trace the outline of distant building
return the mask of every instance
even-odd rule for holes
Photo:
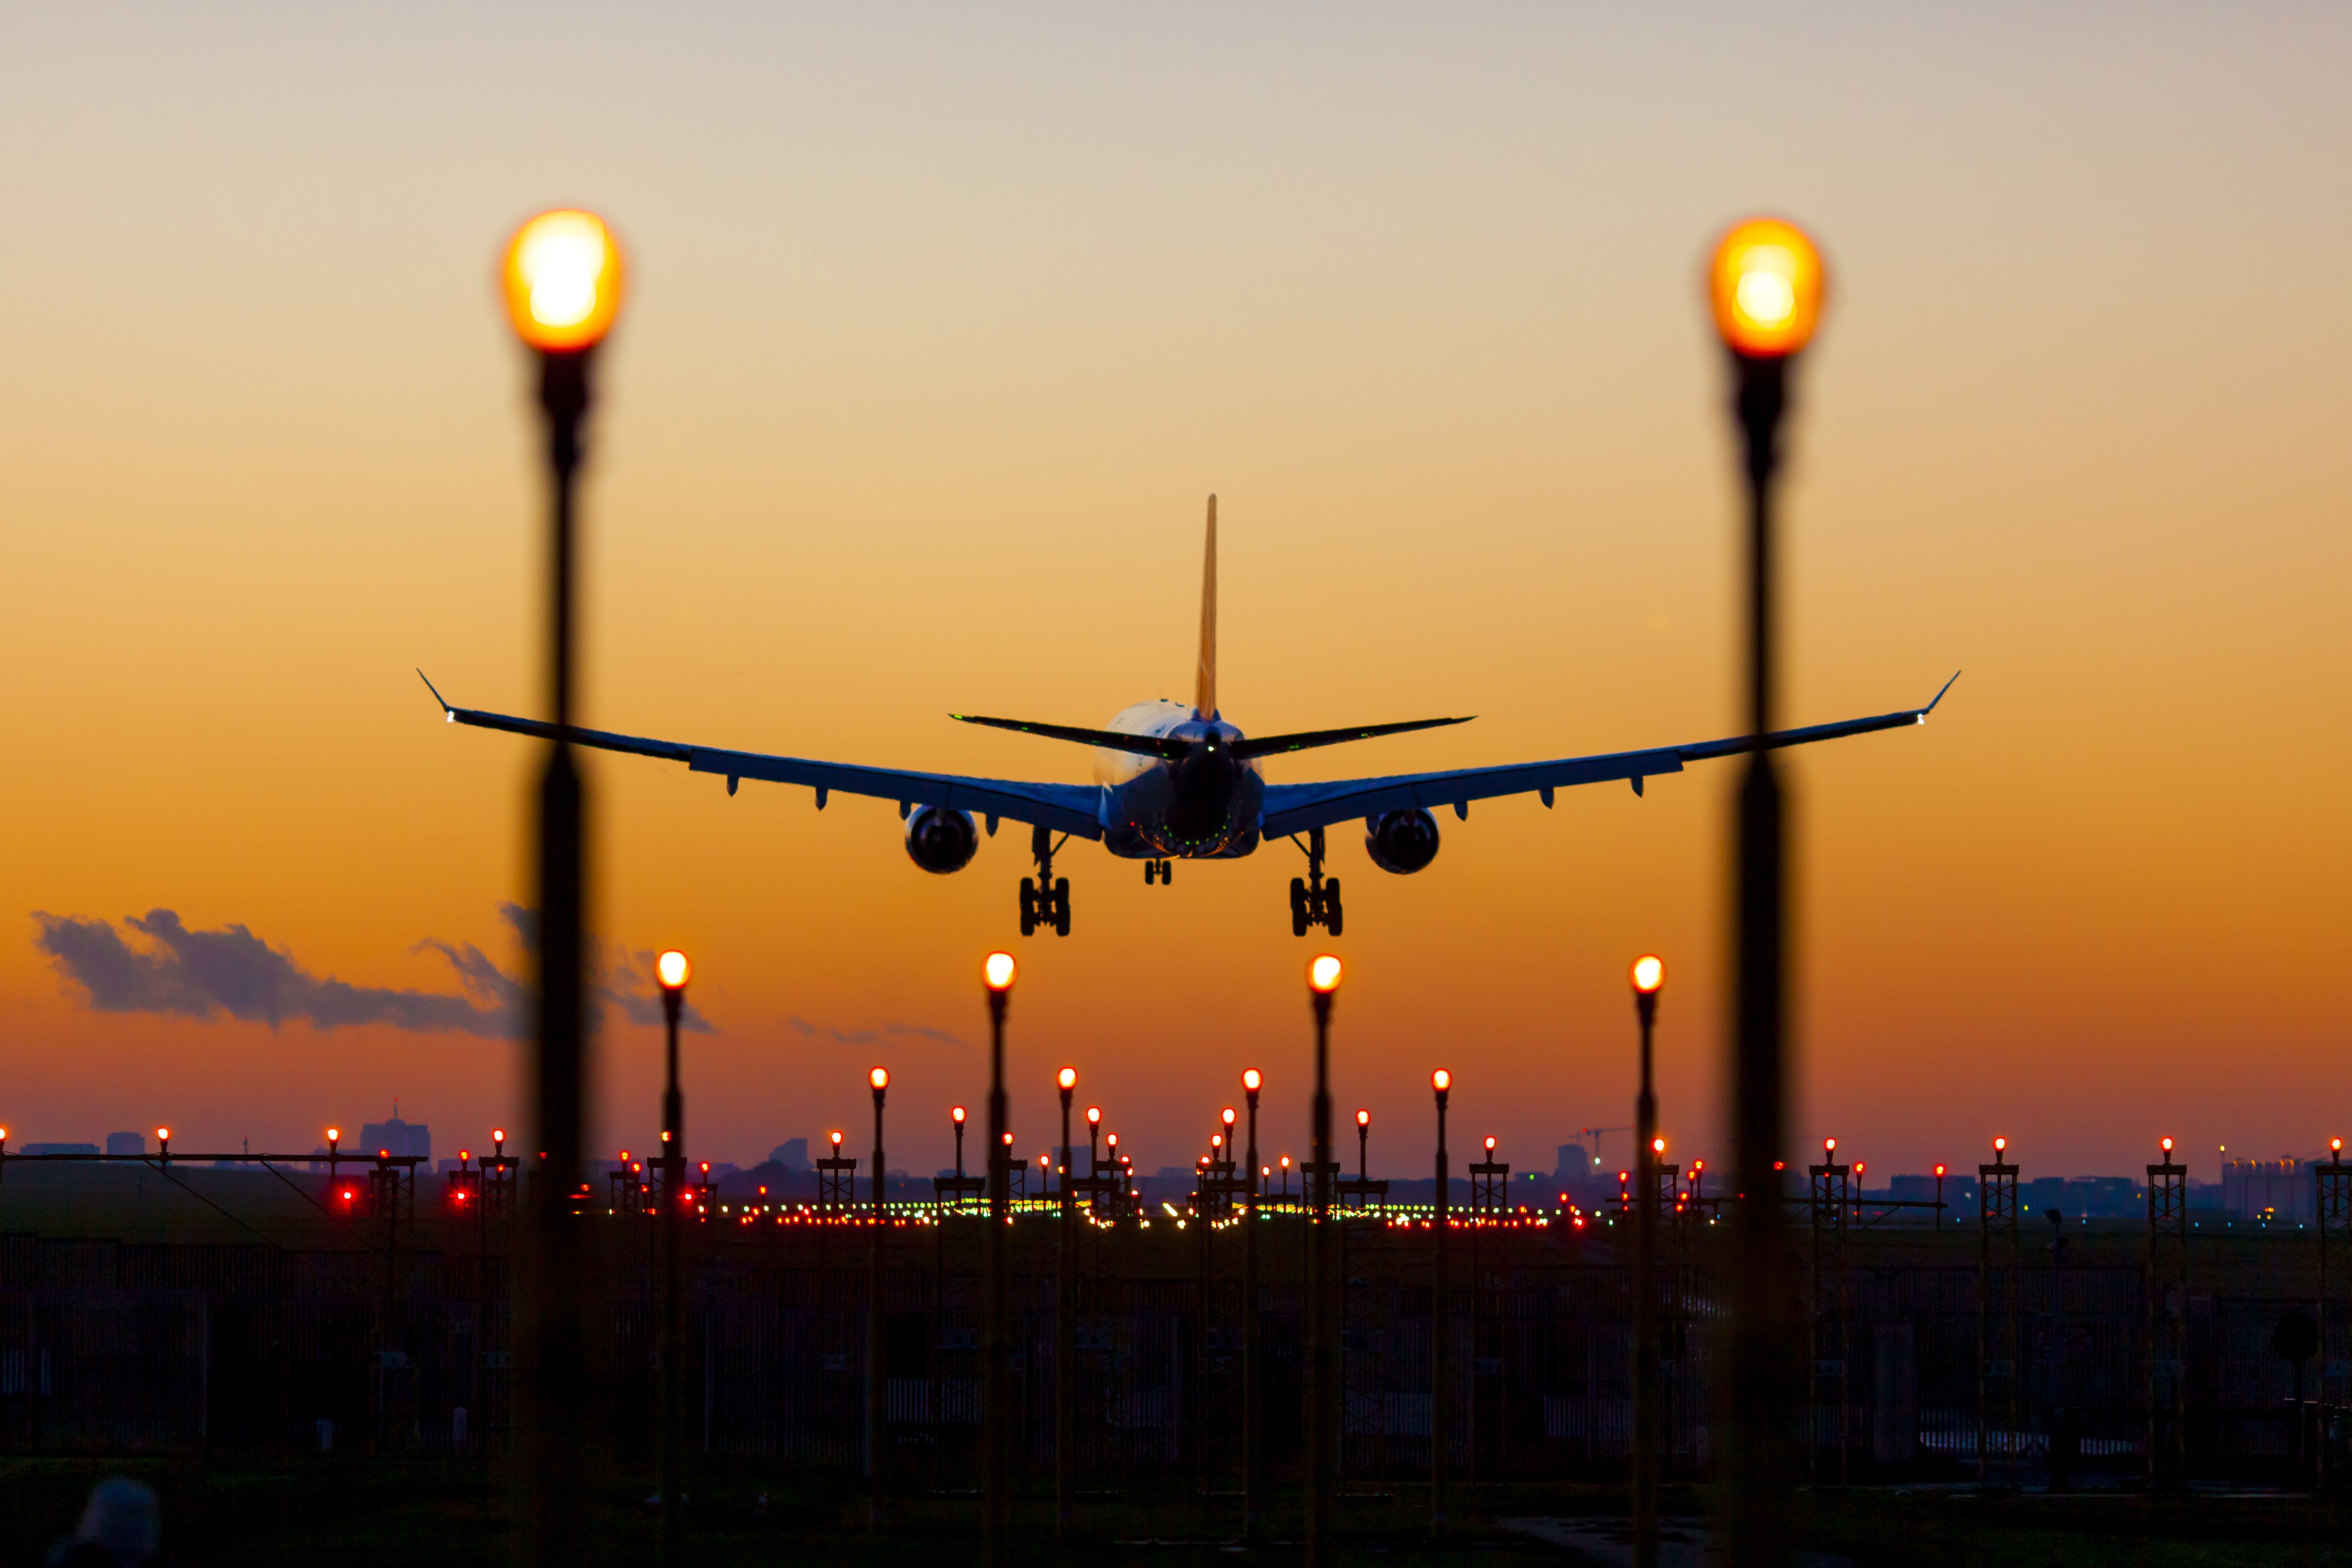
[[[364,1124],[357,1146],[351,1152],[363,1157],[372,1157],[381,1152],[397,1156],[414,1156],[429,1161],[431,1157],[431,1140],[427,1125],[408,1123],[395,1116],[386,1122]]]
[[[107,1134],[105,1151],[109,1155],[142,1156],[147,1151],[145,1134],[135,1131],[119,1131]]]
[[[2222,1163],[2221,1207],[2236,1223],[2292,1224],[2311,1223],[2315,1216],[2316,1182],[2309,1161],[2285,1158],[2274,1161],[2229,1160]]]
[[[30,1155],[51,1154],[79,1154],[95,1155],[100,1152],[100,1146],[93,1142],[45,1142],[41,1143],[29,1143],[24,1146],[22,1152]]]
[[[768,1163],[778,1165],[788,1171],[805,1172],[814,1170],[808,1146],[808,1140],[804,1137],[789,1139],[772,1150],[768,1157]]]

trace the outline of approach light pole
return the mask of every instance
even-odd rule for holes
[[[600,216],[582,210],[541,213],[521,226],[509,243],[501,270],[512,328],[538,360],[552,500],[548,559],[549,718],[555,729],[539,788],[534,1110],[547,1183],[532,1227],[536,1267],[530,1270],[525,1325],[526,1420],[533,1554],[548,1568],[568,1568],[592,1553],[577,1497],[596,1459],[589,1437],[594,1403],[586,1338],[584,1229],[572,1221],[568,1198],[579,1186],[586,1121],[584,789],[572,753],[575,570],[574,489],[595,353],[614,321],[624,291],[620,247]]]
[[[679,1036],[686,989],[691,975],[691,963],[683,952],[674,949],[659,953],[655,967],[661,995],[666,1037],[666,1076],[662,1109],[664,1153],[661,1186],[664,1201],[660,1222],[663,1268],[661,1310],[661,1418],[659,1553],[663,1568],[683,1568],[682,1506],[685,1430],[683,1373],[682,1246],[688,1209],[684,1183],[683,1104],[679,1068]]]
[[[1262,1538],[1261,1500],[1263,1455],[1261,1381],[1263,1364],[1257,1222],[1263,1184],[1258,1149],[1257,1128],[1262,1077],[1258,1069],[1249,1068],[1241,1074],[1246,1105],[1246,1150],[1244,1168],[1247,1184],[1244,1233],[1244,1542],[1254,1545]]]
[[[1076,1300],[1075,1176],[1071,1121],[1074,1091],[1077,1078],[1076,1068],[1065,1066],[1056,1076],[1061,1121],[1059,1219],[1055,1334],[1055,1539],[1067,1540],[1073,1534],[1076,1436],[1076,1345],[1075,1333]]]
[[[1656,1175],[1656,1111],[1653,1069],[1653,1038],[1659,995],[1666,974],[1662,958],[1646,953],[1633,961],[1629,972],[1639,1022],[1639,1085],[1636,1105],[1636,1205],[1633,1228],[1634,1321],[1632,1375],[1633,1398],[1631,1502],[1633,1568],[1657,1568],[1659,1527],[1659,1355],[1655,1268]]]
[[[988,1108],[988,1186],[990,1209],[985,1264],[983,1395],[986,1447],[983,1458],[983,1568],[1013,1568],[1008,1542],[1010,1502],[1007,1444],[1009,1425],[1007,1361],[1006,1232],[1011,1223],[1008,1108],[1004,1066],[1004,1026],[1010,994],[1018,972],[1013,954],[1000,951],[988,953],[982,967],[991,1020],[991,1080]]]
[[[1776,723],[1775,558],[1771,494],[1792,362],[1813,337],[1823,294],[1823,263],[1808,236],[1786,222],[1759,218],[1738,224],[1719,242],[1707,272],[1713,314],[1734,369],[1734,410],[1743,438],[1748,505],[1747,697],[1750,750],[1738,793],[1736,892],[1738,946],[1733,1061],[1735,1190],[1747,1195],[1736,1207],[1730,1316],[1727,1332],[1721,1519],[1732,1568],[1778,1568],[1790,1560],[1794,1537],[1792,1489],[1798,1470],[1792,1425],[1800,1377],[1799,1336],[1790,1306],[1799,1296],[1784,1246],[1779,1177],[1786,1101],[1787,913],[1783,794],[1767,741]]]
[[[1451,1223],[1448,1205],[1450,1179],[1446,1129],[1446,1114],[1452,1080],[1450,1071],[1440,1067],[1431,1074],[1436,1113],[1433,1237],[1433,1370],[1431,1430],[1432,1489],[1431,1540],[1443,1541],[1447,1534],[1451,1437],[1448,1400],[1453,1384],[1447,1256]]]
[[[889,1073],[879,1064],[868,1072],[874,1111],[871,1226],[865,1345],[866,1402],[865,1463],[868,1483],[868,1533],[877,1536],[882,1530],[886,1411],[884,1359],[886,1352],[883,1315],[884,1249],[887,1223],[884,1117]]]
[[[1308,1452],[1305,1556],[1307,1568],[1328,1568],[1336,1556],[1332,1533],[1336,1470],[1339,1358],[1331,1314],[1329,1277],[1337,1252],[1330,1240],[1333,1162],[1330,1142],[1330,1099],[1328,1079],[1328,1032],[1334,997],[1345,969],[1338,956],[1322,953],[1309,962],[1307,974],[1315,1026],[1315,1089],[1311,1108],[1308,1235],[1309,1243],[1307,1408],[1305,1414]]]

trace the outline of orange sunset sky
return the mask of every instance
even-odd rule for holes
[[[377,992],[467,997],[453,954],[515,972],[531,745],[442,724],[413,666],[461,705],[538,710],[541,504],[528,380],[491,284],[504,235],[540,206],[593,205],[630,245],[634,290],[604,363],[586,506],[584,720],[703,743],[987,774],[1083,780],[1082,749],[950,723],[950,709],[1096,725],[1134,700],[1189,693],[1203,497],[1222,497],[1223,707],[1254,732],[1471,711],[1475,725],[1303,755],[1277,778],[1477,764],[1706,738],[1736,730],[1734,474],[1698,266],[1726,221],[1761,209],[1806,222],[1833,268],[1822,336],[1802,369],[1786,502],[1787,719],[1801,723],[1915,705],[1966,668],[1932,724],[1799,754],[1801,1074],[1792,1127],[1890,1172],[1972,1163],[2003,1131],[2031,1176],[2137,1169],[2172,1131],[2210,1180],[2216,1151],[2305,1153],[2351,1128],[2346,592],[2352,580],[2352,11],[2341,5],[1466,6],[70,5],[33,1],[1,13],[0,526],[7,542],[9,763],[0,773],[0,1118],[16,1144],[171,1122],[176,1147],[298,1147],[401,1106],[448,1153],[520,1115],[520,1047],[457,1004],[389,1001],[422,1026],[236,1018],[184,991],[109,1012],[56,956],[54,934],[243,928],[301,974]],[[610,757],[594,763],[599,932],[615,954],[680,943],[698,958],[688,1118],[694,1153],[748,1163],[784,1139],[861,1125],[867,1066],[894,1071],[892,1162],[928,1171],[948,1155],[946,1106],[984,1095],[980,954],[1015,946],[1014,1126],[1033,1155],[1065,1060],[1145,1168],[1190,1163],[1244,1065],[1266,1070],[1268,1151],[1302,1153],[1309,1037],[1284,845],[1146,889],[1137,866],[1073,844],[1074,936],[1018,938],[1019,828],[945,879],[906,860],[893,808]],[[1425,874],[1391,879],[1334,833],[1349,914],[1335,1057],[1339,1110],[1374,1110],[1376,1167],[1425,1169],[1428,1068],[1454,1069],[1457,1130],[1535,1169],[1579,1128],[1631,1120],[1630,956],[1668,955],[1660,1092],[1676,1155],[1720,1157],[1727,766],[1473,808]],[[657,1113],[658,1032],[613,1014],[600,1039],[601,1144],[643,1142]]]

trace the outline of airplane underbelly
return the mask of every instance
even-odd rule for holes
[[[1172,800],[1166,772],[1154,769],[1111,791],[1104,823],[1103,847],[1116,857],[1133,859],[1169,858],[1239,858],[1255,852],[1261,841],[1257,826],[1263,805],[1263,783],[1254,769],[1243,773],[1227,808],[1214,823],[1181,830],[1170,821]]]

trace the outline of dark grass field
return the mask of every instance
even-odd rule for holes
[[[31,1568],[70,1527],[89,1485],[109,1474],[129,1473],[152,1483],[163,1498],[167,1552],[177,1567],[382,1568],[508,1563],[518,1556],[517,1508],[506,1477],[468,1466],[351,1458],[276,1463],[191,1456],[118,1460],[19,1458],[0,1461],[0,1568]],[[2216,1495],[2152,1500],[2129,1492],[1981,1499],[1968,1490],[1918,1489],[1825,1493],[1804,1499],[1803,1544],[1811,1562],[1964,1568],[2241,1568],[2352,1564],[2352,1510],[2304,1499]],[[747,1464],[699,1475],[686,1556],[698,1568],[792,1562],[798,1568],[969,1568],[977,1562],[977,1501],[963,1498],[893,1497],[881,1539],[866,1534],[864,1499],[837,1477],[796,1477]],[[1043,1493],[1022,1498],[1014,1520],[1015,1561],[1096,1568],[1139,1563],[1160,1568],[1297,1560],[1298,1517],[1290,1496],[1271,1497],[1266,1546],[1244,1552],[1235,1542],[1239,1501],[1174,1489],[1081,1499],[1079,1539],[1062,1546],[1053,1541],[1050,1500]],[[1426,1493],[1412,1489],[1342,1502],[1340,1561],[1397,1567],[1509,1558],[1571,1563],[1612,1560],[1541,1539],[1522,1521],[1549,1519],[1591,1527],[1622,1520],[1622,1494],[1606,1487],[1489,1487],[1462,1493],[1458,1533],[1441,1550],[1425,1540]],[[655,1517],[642,1505],[651,1483],[625,1478],[578,1495],[597,1563],[649,1563],[656,1558]],[[1671,1494],[1672,1521],[1687,1542],[1705,1526],[1703,1493]]]

